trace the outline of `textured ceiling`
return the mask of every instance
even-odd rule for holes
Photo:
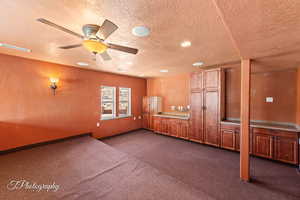
[[[218,0],[214,0],[217,9],[219,14],[222,18],[225,26],[233,42],[241,57],[254,59],[260,65],[262,69],[270,70],[273,68],[276,70],[300,66],[300,0]]]
[[[0,42],[11,44],[32,49],[32,53],[27,53],[0,47],[0,53],[4,53],[63,64],[75,66],[78,61],[88,62],[90,66],[85,68],[118,73],[117,68],[124,68],[128,70],[125,74],[136,76],[143,74],[151,77],[189,72],[195,69],[191,64],[197,61],[204,61],[206,65],[210,65],[239,59],[237,52],[234,47],[212,1],[204,0],[191,1],[173,0],[150,0],[146,1],[136,0],[39,0],[1,0],[0,25]],[[104,19],[109,19],[120,27],[108,40],[109,42],[139,48],[139,53],[135,55],[109,50],[112,61],[104,62],[100,59],[93,61],[93,56],[83,48],[64,50],[56,48],[63,45],[75,44],[81,41],[77,38],[36,21],[37,18],[45,18],[80,34],[82,25],[89,23],[102,23]],[[151,34],[147,37],[141,38],[131,35],[131,28],[139,25],[144,25],[150,28]],[[185,40],[192,41],[192,46],[187,48],[181,48],[180,43]],[[160,69],[168,69],[169,73],[164,74],[159,72]],[[131,66],[128,62],[132,62]]]
[[[197,61],[203,61],[207,67],[222,63],[228,63],[239,60],[241,56],[245,58],[253,58],[264,67],[282,67],[287,68],[300,66],[300,0],[200,0],[150,0],[146,1],[136,0],[15,0],[1,0],[0,25],[0,42],[11,44],[32,49],[32,53],[27,53],[0,47],[0,53],[9,54],[79,67],[75,64],[80,61],[87,62],[91,65],[82,68],[119,73],[118,68],[127,70],[124,74],[135,76],[144,75],[148,77],[154,77],[177,74],[197,69],[191,65]],[[82,25],[89,23],[101,24],[106,18],[112,21],[120,27],[107,41],[113,43],[138,48],[140,53],[134,55],[108,50],[113,60],[104,63],[100,58],[94,61],[94,56],[81,47],[76,49],[64,50],[57,48],[64,45],[76,44],[80,42],[78,38],[47,26],[36,21],[37,18],[45,18],[80,34]],[[142,38],[131,35],[131,28],[141,25],[145,25],[150,28],[150,36]],[[181,48],[180,43],[185,40],[192,41],[192,46],[187,48]],[[159,69],[168,69],[169,73],[160,73]]]

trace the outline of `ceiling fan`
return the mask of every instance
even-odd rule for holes
[[[107,60],[111,60],[111,59],[110,55],[106,51],[107,49],[111,49],[120,51],[133,54],[137,54],[138,50],[138,49],[128,47],[114,44],[105,42],[106,39],[114,32],[118,29],[118,26],[116,25],[112,22],[106,19],[101,26],[94,24],[87,24],[82,27],[83,35],[74,32],[68,29],[54,23],[43,18],[40,18],[36,20],[47,25],[75,36],[83,40],[82,44],[77,44],[59,47],[59,48],[64,49],[69,49],[76,48],[82,46],[94,54],[99,54],[105,62]]]

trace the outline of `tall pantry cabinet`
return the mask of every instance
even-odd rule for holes
[[[216,146],[220,146],[220,133],[219,128],[220,120],[223,116],[223,108],[221,107],[223,101],[223,97],[221,97],[222,92],[220,91],[224,88],[221,88],[221,82],[223,82],[223,70],[219,69],[206,70],[195,72],[191,74],[191,89],[190,102],[191,108],[190,115],[191,125],[191,129],[189,138],[193,141],[212,145]]]

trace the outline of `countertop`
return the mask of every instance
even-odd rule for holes
[[[162,113],[160,114],[156,114],[152,116],[167,118],[172,118],[176,119],[189,120],[189,116],[187,115],[180,115],[170,114]]]
[[[275,130],[289,131],[294,132],[300,132],[300,129],[298,128],[294,125],[290,125],[282,123],[262,122],[250,122],[250,126],[252,127],[259,128],[263,128]],[[222,123],[220,124],[227,124],[240,125],[240,121],[236,120],[225,120],[220,122]]]

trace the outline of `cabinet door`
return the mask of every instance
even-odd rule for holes
[[[160,131],[160,118],[158,117],[153,117],[153,129],[154,131],[159,133]]]
[[[207,90],[208,88],[213,89],[218,89],[220,85],[220,69],[214,69],[212,70],[206,70],[205,73],[204,78],[205,76],[204,81],[204,86]]]
[[[189,131],[189,122],[185,120],[182,120],[180,126],[180,130],[179,137],[184,139],[188,139]]]
[[[298,143],[297,145],[298,140],[297,139],[282,137],[275,137],[275,159],[281,161],[293,164],[297,164],[298,162]]]
[[[150,113],[149,115],[149,121],[148,119],[149,123],[149,129],[154,131],[154,118]]]
[[[191,93],[190,101],[191,105],[191,111],[190,109],[191,119],[191,128],[190,132],[189,137],[190,140],[199,142],[203,142],[203,108],[202,110],[203,104],[203,92],[198,92],[196,93]]]
[[[236,139],[234,130],[221,130],[221,147],[225,148],[226,149],[235,150],[235,147]]]
[[[170,119],[169,126],[169,135],[171,136],[178,137],[178,128],[180,125],[178,121],[179,120],[174,119]]]
[[[143,113],[149,113],[150,112],[150,108],[149,110],[150,106],[149,97],[145,96],[143,98]]]
[[[190,85],[192,86],[190,86],[192,91],[196,92],[199,91],[197,92],[201,91],[201,90],[203,87],[202,83],[203,85],[202,79],[203,81],[203,73],[201,72],[195,72],[191,74],[191,80]]]
[[[254,142],[253,147],[254,147],[253,151],[254,155],[255,155],[267,158],[273,158],[273,148],[274,148],[273,136],[265,134],[257,133],[257,132],[253,134],[254,140]]]
[[[143,114],[142,116],[142,120],[143,128],[145,129],[149,129],[149,114]]]
[[[240,135],[239,131],[235,133],[235,150],[240,151]]]
[[[205,119],[204,132],[205,134],[204,139],[206,144],[214,145],[215,146],[219,146],[220,140],[219,123],[219,93],[218,91],[210,90],[212,91],[207,90],[206,92],[205,90],[205,105],[204,110],[205,108],[204,115]]]
[[[167,135],[168,133],[168,119],[164,118],[161,118],[161,121],[160,132]]]

